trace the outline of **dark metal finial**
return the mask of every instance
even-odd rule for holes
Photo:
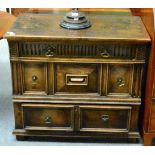
[[[90,21],[88,20],[87,19],[83,13],[79,12],[79,9],[78,8],[74,8],[68,13],[67,13],[63,20],[60,22],[60,26],[67,29],[74,29],[72,30],[84,29],[90,27],[91,25]]]

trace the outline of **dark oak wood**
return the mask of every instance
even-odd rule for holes
[[[99,72],[98,68],[99,68],[98,64],[80,64],[62,63],[58,64],[60,63],[56,64],[55,73],[55,89],[56,93],[83,93],[81,94],[88,93],[98,93],[99,91]]]
[[[38,104],[22,104],[23,112],[23,123],[24,129],[29,130],[44,130],[69,131],[67,130],[72,131],[74,128],[74,106],[60,105],[56,105]]]
[[[131,114],[131,107],[115,106],[81,106],[79,107],[80,109],[80,131],[84,131],[91,132],[91,131],[98,132],[128,132],[129,128],[130,128]]]
[[[22,63],[22,68],[23,80],[22,78],[23,86],[23,93],[28,94],[33,92],[39,94],[39,93],[44,94],[48,93],[47,92],[46,80],[47,78],[46,64],[42,63]]]
[[[43,59],[52,57],[53,58],[60,58],[57,60],[61,60],[63,57],[62,61],[65,58],[93,58],[105,60],[107,59],[108,61],[111,60],[116,59],[114,60],[122,59],[126,59],[127,62],[129,58],[130,59],[133,59],[141,61],[144,60],[147,48],[146,44],[141,44],[131,43],[133,44],[125,43],[121,44],[117,42],[117,43],[100,42],[98,41],[91,43],[93,42],[85,41],[86,42],[80,41],[76,42],[71,40],[72,41],[62,41],[40,42],[19,42],[17,45],[17,42],[11,41],[10,40],[9,45],[11,52],[12,50],[11,55],[13,58],[18,56],[23,57],[24,57],[24,61],[27,57],[40,58],[40,57]]]
[[[144,26],[139,17],[125,16],[109,16],[97,15],[92,13],[88,16],[93,24],[90,29],[76,31],[63,29],[59,26],[59,22],[64,17],[60,14],[55,16],[42,14],[24,14],[19,16],[13,26],[5,36],[8,39],[10,51],[10,58],[12,70],[13,98],[13,102],[15,114],[15,129],[13,133],[17,136],[17,139],[22,138],[18,136],[38,136],[61,137],[107,138],[119,138],[136,139],[140,138],[138,125],[139,119],[139,110],[141,106],[141,93],[145,62],[149,54],[150,38]]]
[[[80,31],[69,30],[61,28],[59,24],[61,20],[62,20],[64,16],[62,15],[55,15],[53,16],[49,14],[26,14],[19,16],[12,28],[9,31],[5,36],[9,41],[13,40],[14,41],[20,41],[18,40],[25,41],[33,41],[33,40],[37,41],[37,40],[41,41],[46,40],[46,41],[57,40],[61,41],[63,40],[67,41],[68,40],[72,40],[76,41],[77,39],[80,41],[85,40],[98,41],[124,41],[139,42],[143,43],[144,42],[148,42],[151,40],[150,39],[146,31],[144,26],[141,21],[139,17],[137,17],[127,16],[128,18],[125,16],[108,16],[109,18],[108,19],[106,15],[104,16],[99,14],[99,15],[94,14],[88,15],[88,17],[92,23],[92,25],[89,29],[85,29]],[[43,28],[46,27],[46,29]],[[120,21],[122,22],[117,22]]]
[[[129,65],[121,64],[123,65],[110,64],[109,67],[109,72],[108,77],[109,75],[108,91],[109,95],[116,94],[126,94],[130,95],[132,93],[132,89],[131,89],[133,81],[132,82],[133,74],[132,76],[133,72],[133,65]]]

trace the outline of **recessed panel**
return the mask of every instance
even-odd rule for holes
[[[98,93],[98,89],[99,79],[98,72],[99,68],[97,64],[77,64],[65,63],[61,63],[56,65],[56,75],[55,73],[56,92],[69,94],[72,93],[74,94],[79,93]]]
[[[110,64],[109,66],[108,85],[108,94],[115,94],[119,95],[119,94],[121,95],[126,94],[130,95],[132,87],[132,81],[133,69],[132,65],[121,64],[121,65],[114,64]]]
[[[129,128],[130,124],[130,119],[131,107],[119,106],[81,106],[80,109],[80,130],[85,131],[95,131],[116,132],[120,131],[124,132],[127,132]]]
[[[24,89],[24,93],[46,93],[46,67],[44,63],[23,63],[23,77]]]
[[[44,104],[45,105],[37,104],[38,105],[33,104],[33,105],[24,104],[22,105],[23,109],[24,127],[25,129],[30,130],[57,130],[72,130],[73,126],[74,117],[73,112],[73,106],[54,105],[50,105]]]

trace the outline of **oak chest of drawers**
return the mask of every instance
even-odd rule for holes
[[[88,16],[92,24],[92,27],[84,30],[68,30],[60,27],[59,24],[64,15],[36,14],[24,14],[19,17],[10,30],[5,36],[8,40],[10,51],[10,58],[12,74],[13,96],[13,102],[15,118],[15,129],[13,132],[18,139],[28,136],[72,137],[117,138],[123,138],[136,139],[140,137],[138,124],[139,118],[139,112],[141,104],[141,95],[143,80],[144,69],[145,63],[149,54],[149,45],[150,39],[139,17],[125,16],[105,16],[92,14]]]

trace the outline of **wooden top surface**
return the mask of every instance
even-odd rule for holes
[[[16,17],[8,13],[0,11],[0,39],[2,39],[4,34],[5,34],[12,25],[13,23],[16,19]]]
[[[90,28],[82,30],[70,30],[62,28],[59,25],[60,21],[64,18],[64,14],[53,15],[51,14],[36,14],[28,13],[26,14],[21,14],[17,19],[13,26],[9,31],[9,33],[6,33],[5,36],[8,40],[61,40],[59,39],[66,40],[93,40],[97,41],[101,40],[112,40],[117,41],[115,40],[128,41],[135,41],[146,42],[150,41],[150,38],[140,18],[139,17],[131,16],[125,15],[127,16],[119,15],[115,16],[113,15],[109,15],[91,14],[87,15],[87,18],[91,21],[92,25]]]

